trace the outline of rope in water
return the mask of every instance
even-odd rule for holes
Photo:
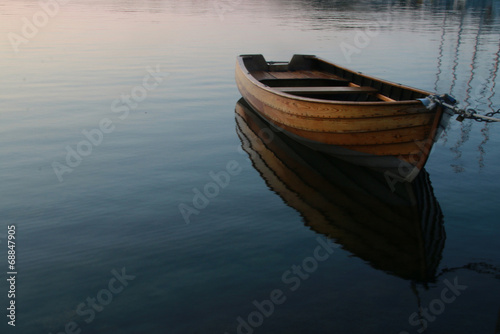
[[[423,103],[428,109],[432,109],[438,104],[452,111],[458,115],[457,120],[462,121],[467,118],[474,120],[478,122],[500,122],[500,118],[493,117],[496,115],[500,115],[500,109],[484,114],[480,114],[475,110],[471,108],[465,109],[459,108],[456,104],[456,100],[452,97],[446,94],[440,96],[438,95],[431,95],[423,99],[420,99]]]

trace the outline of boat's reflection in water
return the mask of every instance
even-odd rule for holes
[[[243,148],[248,154],[255,167],[272,190],[282,197],[287,204],[300,212],[307,226],[317,232],[332,238],[346,250],[369,263],[372,267],[415,282],[431,282],[435,280],[445,241],[445,233],[441,209],[433,193],[428,174],[424,169],[413,183],[400,183],[393,192],[382,174],[323,155],[295,142],[272,127],[258,115],[242,98],[236,105],[236,127]]]

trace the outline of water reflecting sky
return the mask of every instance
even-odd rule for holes
[[[7,225],[16,224],[17,280],[16,329],[1,321],[2,333],[58,333],[75,324],[84,333],[237,333],[249,325],[255,333],[417,333],[426,323],[426,333],[494,333],[499,324],[500,261],[498,211],[500,128],[495,124],[452,121],[435,146],[418,189],[400,195],[386,194],[385,182],[330,161],[313,165],[310,151],[258,142],[258,125],[250,125],[235,113],[240,95],[234,82],[234,67],[237,54],[262,53],[270,60],[288,60],[295,53],[314,54],[358,71],[422,89],[455,95],[460,104],[484,113],[499,109],[500,7],[498,1],[222,1],[58,1],[5,0],[0,5],[0,183],[0,245],[6,245]],[[231,175],[224,187],[185,220],[179,208],[183,204],[194,208],[193,200],[222,170]],[[338,247],[315,268],[311,259],[329,233]],[[133,277],[108,303],[109,282],[124,268]],[[279,290],[283,293],[269,316],[256,317],[257,305]],[[442,301],[443,291],[455,282],[462,288],[451,302]],[[295,264],[311,269],[306,279],[291,271]],[[91,321],[88,297],[101,300]],[[3,279],[1,304],[8,307],[7,286]],[[91,147],[80,143],[93,139]],[[324,171],[328,165],[338,174]]]

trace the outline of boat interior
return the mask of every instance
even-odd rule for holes
[[[294,55],[290,62],[267,62],[262,55],[244,55],[243,59],[244,65],[253,77],[264,85],[278,91],[298,96],[312,98],[336,101],[365,102],[378,102],[412,101],[416,99],[426,97],[429,93],[361,74],[308,55]]]

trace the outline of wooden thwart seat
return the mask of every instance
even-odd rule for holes
[[[282,92],[292,94],[342,94],[365,93],[376,93],[379,91],[373,87],[363,86],[359,87],[341,86],[335,87],[273,87],[273,89]]]

